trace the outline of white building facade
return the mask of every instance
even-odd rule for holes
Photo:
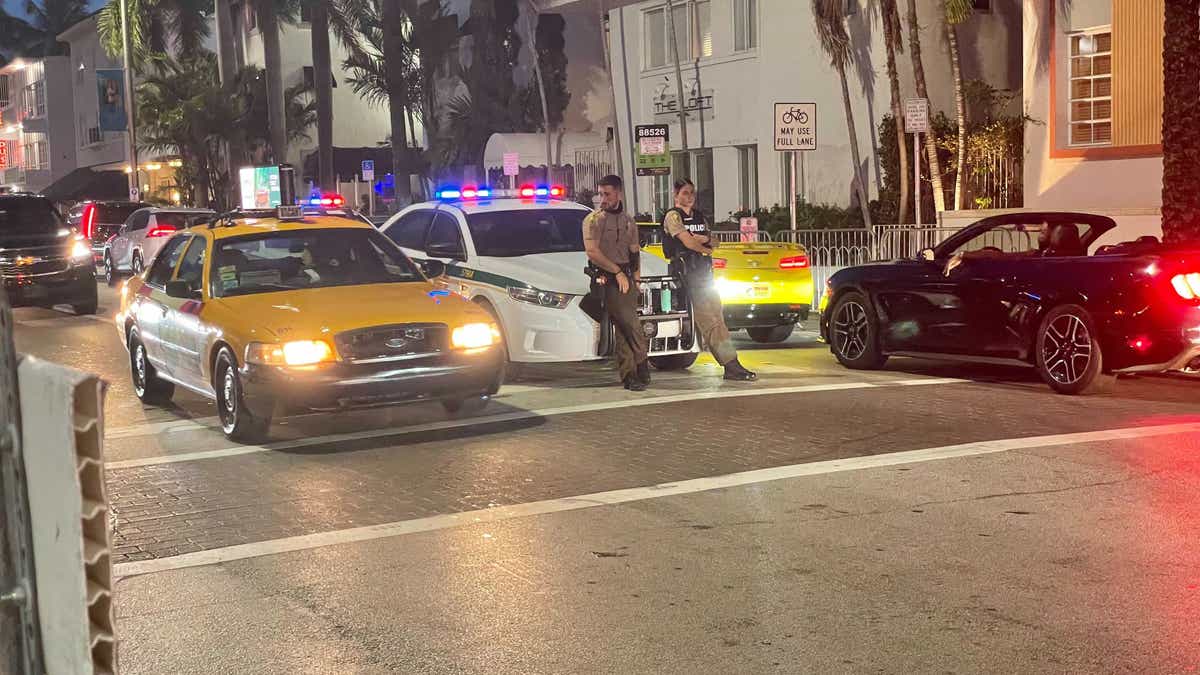
[[[703,207],[714,221],[726,220],[733,212],[788,203],[791,159],[773,149],[775,102],[809,102],[817,104],[817,149],[800,154],[796,179],[798,196],[807,202],[851,205],[853,168],[840,80],[818,42],[810,3],[793,0],[678,0],[674,1],[684,94],[687,103],[691,177],[697,184]],[[674,62],[664,2],[649,0],[610,11],[609,36],[622,160],[626,175],[633,176],[633,127],[643,124],[669,124],[672,151],[681,149]],[[878,125],[891,108],[881,23],[873,2],[850,0],[847,26],[853,42],[855,62],[848,75],[863,173],[872,199],[877,195],[881,179],[877,148]],[[965,79],[981,79],[997,89],[1017,91],[1021,85],[1021,9],[1017,0],[976,0],[976,12],[958,31]],[[943,111],[953,118],[953,91],[949,57],[935,0],[919,0],[922,52],[933,112]],[[676,157],[676,172],[670,177],[636,179],[638,211],[658,216],[669,206],[671,181],[678,176],[682,162]],[[898,57],[903,98],[913,97],[912,68],[908,49]],[[905,42],[909,24],[904,16]]]
[[[348,73],[341,65],[348,55],[337,39],[330,35],[332,70],[334,80],[333,99],[333,146],[345,148],[373,147],[387,143],[391,133],[389,111],[386,104],[370,104],[359,96],[347,81]],[[299,23],[292,25],[280,23],[281,60],[285,88],[305,82],[312,82],[313,72],[311,31],[306,14],[301,14]],[[233,4],[231,13],[240,66],[251,65],[264,68],[262,35],[252,3],[239,2]],[[288,162],[300,168],[305,157],[317,149],[316,124],[306,131],[307,138],[292,143],[289,148]],[[416,138],[423,138],[423,133],[418,124]],[[340,176],[341,180],[349,181],[353,176]]]
[[[7,191],[40,191],[76,168],[76,147],[74,142],[72,97],[70,89],[70,59],[61,56],[30,60],[17,59],[0,69],[0,171],[3,177],[3,188]]]

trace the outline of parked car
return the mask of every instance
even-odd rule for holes
[[[74,229],[88,241],[93,251],[94,262],[98,264],[102,261],[104,244],[115,235],[134,211],[151,206],[147,203],[120,201],[85,201],[77,204],[70,209],[67,215],[68,226]]]
[[[806,249],[798,244],[763,241],[757,242],[719,242],[713,255],[714,281],[722,301],[726,325],[731,330],[745,329],[752,340],[761,343],[779,343],[791,336],[797,323],[808,319],[814,297],[812,272]],[[663,227],[655,223],[638,223],[640,240],[643,250],[665,260],[662,247]]]
[[[435,287],[399,249],[372,226],[350,216],[305,214],[296,218],[254,211],[174,233],[145,273],[123,285],[116,327],[128,351],[135,394],[146,404],[166,404],[179,386],[215,400],[223,432],[235,440],[256,441],[266,435],[275,410],[338,410],[424,400],[440,401],[450,414],[481,408],[500,387],[504,364],[498,327],[481,307]]]
[[[139,275],[154,258],[162,246],[174,232],[208,221],[216,215],[214,211],[201,209],[151,207],[134,211],[115,235],[104,244],[102,256],[104,276],[109,285],[115,285],[123,273]]]
[[[433,277],[442,278],[447,289],[477,303],[495,316],[502,330],[510,364],[528,362],[564,362],[603,359],[611,355],[614,332],[596,289],[587,274],[588,260],[583,244],[582,223],[591,210],[575,202],[556,197],[561,188],[525,188],[517,191],[470,188],[440,190],[437,200],[413,205],[392,216],[380,229]],[[668,271],[665,261],[643,252],[641,260],[641,303],[638,311],[649,342],[650,362],[658,369],[672,370],[688,368],[699,355],[688,300]],[[427,267],[434,262],[436,273]]]
[[[77,314],[94,314],[97,310],[98,299],[94,265],[91,248],[84,239],[70,228],[51,202],[42,196],[29,194],[0,195],[0,276],[12,307],[70,305]]]
[[[1200,369],[1200,250],[1165,246],[1152,239],[1100,247],[1088,255],[1101,236],[1116,226],[1110,218],[1082,213],[1032,212],[986,217],[914,259],[852,267],[838,271],[830,278],[822,304],[821,333],[837,360],[849,368],[876,369],[893,356],[977,360],[1036,368],[1044,381],[1058,393],[1083,394],[1120,373]]]

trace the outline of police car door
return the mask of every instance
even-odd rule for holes
[[[454,264],[467,262],[467,252],[459,219],[454,211],[441,207],[435,213],[429,229],[424,248],[428,259],[440,261],[447,271]],[[452,285],[448,274],[433,280],[440,287],[458,293],[463,292],[457,285]]]
[[[380,229],[383,233],[403,249],[404,253],[418,265],[423,265],[426,258],[425,249],[425,242],[429,227],[435,210],[431,207],[417,206],[404,211]]]

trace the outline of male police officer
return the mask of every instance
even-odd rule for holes
[[[708,227],[704,214],[695,207],[695,186],[689,179],[683,178],[674,183],[675,207],[665,213],[663,224],[666,236],[663,241],[664,256],[670,261],[672,273],[683,279],[691,300],[694,322],[704,345],[724,368],[724,379],[738,381],[754,381],[758,376],[740,364],[724,319],[721,299],[713,284],[711,255],[716,244]]]
[[[599,181],[600,208],[585,218],[582,226],[586,253],[592,264],[601,270],[606,311],[616,329],[614,351],[620,376],[626,389],[637,391],[645,390],[650,380],[648,359],[648,343],[637,316],[638,291],[637,284],[640,279],[640,249],[636,224],[631,216],[624,211],[622,179],[610,174]]]

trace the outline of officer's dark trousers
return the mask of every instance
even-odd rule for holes
[[[647,359],[648,343],[637,315],[637,304],[640,296],[636,283],[631,281],[629,291],[621,294],[617,283],[611,279],[604,287],[606,310],[615,329],[614,342],[614,354],[618,370],[622,380],[634,375],[638,364],[642,363]]]

